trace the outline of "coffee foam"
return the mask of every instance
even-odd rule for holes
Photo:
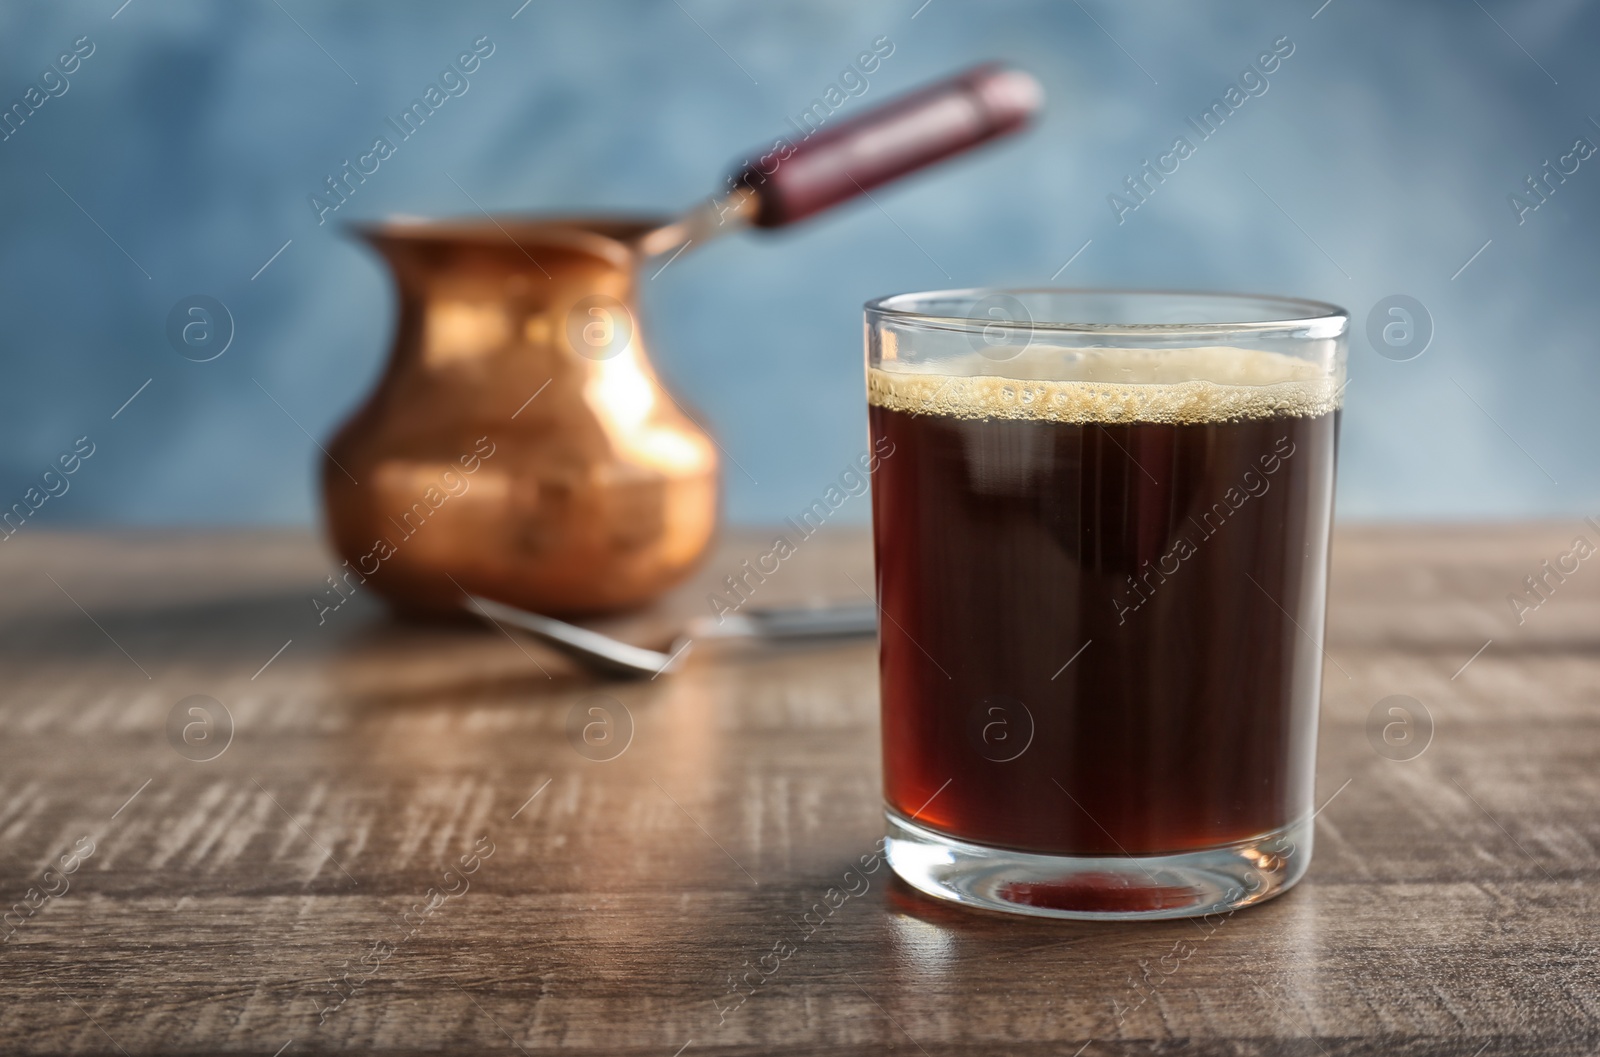
[[[1319,365],[1271,351],[1220,347],[1180,349],[1054,349],[1042,356],[1032,350],[1002,364],[978,355],[942,362],[939,374],[891,360],[868,371],[868,403],[896,411],[971,419],[1029,419],[1069,423],[1209,423],[1273,417],[1317,417],[1340,407],[1342,386]],[[1005,375],[980,372],[1004,369]]]

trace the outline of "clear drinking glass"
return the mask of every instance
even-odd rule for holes
[[[902,879],[932,895],[998,910],[1071,918],[1145,918],[1199,915],[1260,902],[1295,884],[1310,863],[1315,749],[1337,440],[1348,315],[1331,304],[1271,297],[1195,293],[1046,290],[965,290],[891,296],[866,304],[869,416],[878,463],[872,486],[881,652],[882,729],[889,859]]]

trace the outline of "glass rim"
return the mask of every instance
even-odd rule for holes
[[[1007,322],[1023,325],[1031,332],[1109,335],[1179,335],[1224,332],[1263,333],[1311,329],[1319,332],[1314,337],[1335,337],[1345,332],[1350,318],[1348,310],[1328,302],[1279,295],[1193,290],[1122,288],[1031,287],[974,287],[893,294],[866,301],[864,310],[870,320],[891,320],[928,329],[974,332],[994,324],[994,319],[923,311],[910,306],[941,301],[966,301],[974,306],[986,297],[1030,295],[1111,296],[1154,302],[1164,298],[1183,298],[1219,304],[1249,303],[1280,308],[1273,318],[1184,322],[1128,322],[1100,323],[1034,319]]]

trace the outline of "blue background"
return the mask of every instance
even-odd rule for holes
[[[644,307],[661,373],[706,416],[751,478],[727,466],[727,511],[735,522],[775,521],[807,504],[864,448],[859,303],[873,294],[948,286],[1044,283],[1087,242],[1059,283],[1277,291],[1335,301],[1355,313],[1339,504],[1345,518],[1486,518],[1587,513],[1600,509],[1600,465],[1594,445],[1600,156],[1592,157],[1520,226],[1506,197],[1583,135],[1600,145],[1600,11],[1572,0],[1394,3],[1365,0],[1245,5],[1231,11],[1175,0],[1006,3],[832,0],[804,3],[531,1],[467,4],[65,0],[0,7],[0,99],[14,103],[53,57],[87,34],[97,47],[70,82],[1,147],[0,501],[9,507],[79,435],[90,435],[98,451],[36,519],[47,524],[302,523],[315,518],[313,440],[328,435],[375,381],[391,335],[393,295],[375,258],[315,218],[306,197],[480,35],[496,42],[465,96],[453,99],[361,187],[336,218],[474,213],[462,189],[492,210],[685,207],[714,189],[728,164],[778,136],[878,36],[896,45],[847,115],[980,59],[1008,59],[1036,73],[1048,90],[1048,115],[1034,132],[783,235],[740,235],[683,257],[647,287]],[[1154,158],[1259,53],[1287,34],[1296,50],[1253,98],[1120,225],[1106,200],[1146,158]],[[238,324],[232,348],[209,364],[184,361],[165,340],[165,317],[178,298],[202,292],[223,300]],[[1418,297],[1435,320],[1432,347],[1409,363],[1380,358],[1362,336],[1370,307],[1393,293]],[[113,421],[109,416],[148,378],[152,384]]]

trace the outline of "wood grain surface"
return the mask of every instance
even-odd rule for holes
[[[368,1053],[909,1054],[1587,1054],[1600,1050],[1600,906],[1594,873],[1600,837],[1600,559],[1586,560],[1518,623],[1506,598],[1592,528],[1576,522],[1498,527],[1342,528],[1337,535],[1320,754],[1316,853],[1308,878],[1287,896],[1202,930],[1193,922],[1082,925],[971,912],[927,900],[889,877],[886,865],[847,882],[881,835],[875,653],[872,644],[694,651],[682,671],[645,683],[598,683],[537,646],[486,627],[397,625],[360,592],[319,621],[315,605],[333,563],[310,535],[18,535],[0,547],[0,900],[0,1053]],[[857,596],[872,583],[865,533],[829,526],[758,590],[758,602]],[[643,641],[704,608],[707,588],[765,549],[761,533],[729,536],[701,576],[656,612],[611,625]],[[1405,762],[1379,756],[1365,729],[1374,704],[1393,694],[1416,698],[1435,726],[1427,751]]]

